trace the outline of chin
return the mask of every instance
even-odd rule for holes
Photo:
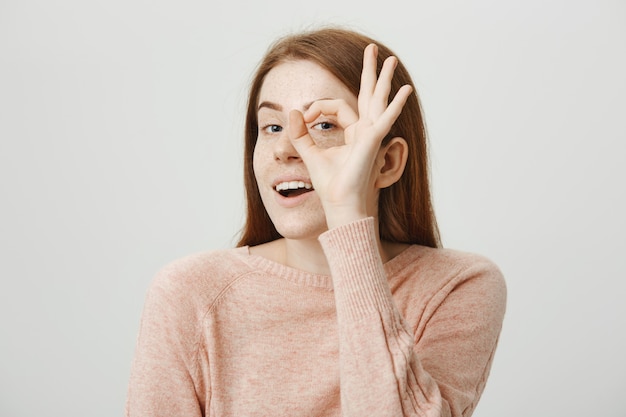
[[[287,219],[283,218],[278,221],[274,222],[274,225],[283,238],[294,240],[316,239],[323,233],[328,230],[325,219],[325,217],[318,219],[310,218],[303,222],[301,219],[298,221],[286,221]]]

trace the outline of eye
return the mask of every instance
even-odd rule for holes
[[[264,126],[262,129],[263,132],[268,133],[278,133],[282,132],[283,128],[282,126],[273,124],[271,124]]]
[[[310,134],[317,146],[324,148],[329,148],[334,146],[338,146],[344,143],[344,138],[343,129],[332,119],[326,119],[326,120],[317,122],[311,125],[309,129]]]
[[[334,128],[336,126],[332,123],[328,122],[320,122],[313,126],[314,129],[321,130],[329,130]]]

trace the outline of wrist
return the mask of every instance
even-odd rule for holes
[[[324,208],[328,230],[355,222],[370,217],[365,208],[353,207],[335,207]]]

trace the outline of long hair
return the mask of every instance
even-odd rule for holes
[[[368,37],[349,30],[337,28],[325,28],[283,37],[272,45],[258,66],[252,81],[249,93],[245,126],[244,165],[244,177],[247,205],[247,218],[237,246],[262,244],[282,237],[272,223],[262,202],[253,169],[253,154],[258,134],[257,110],[259,94],[266,74],[280,63],[290,60],[307,60],[316,63],[329,71],[348,87],[354,95],[358,97],[363,59],[363,51],[369,43],[378,44],[378,73],[387,57],[394,55],[390,49]],[[402,63],[398,62],[392,82],[390,97],[394,96],[402,85],[409,84],[413,87],[413,92],[409,97],[401,113],[383,142],[394,137],[402,137],[407,141],[409,155],[404,173],[396,183],[380,190],[378,204],[380,240],[402,243],[416,244],[432,247],[439,247],[441,243],[431,198],[426,133],[421,108],[415,87],[408,72]]]

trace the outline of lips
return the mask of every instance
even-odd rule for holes
[[[302,181],[294,181],[284,181],[280,182],[274,186],[274,189],[281,195],[288,198],[298,196],[313,190],[313,186],[310,182]]]
[[[287,208],[292,208],[298,206],[306,201],[313,193],[315,191],[310,179],[300,176],[286,175],[282,175],[274,180],[272,187],[275,192],[275,199],[280,206]]]

